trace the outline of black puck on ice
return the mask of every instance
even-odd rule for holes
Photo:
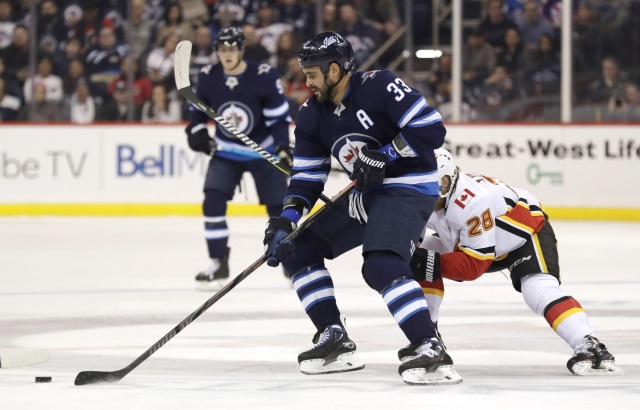
[[[41,376],[43,377],[35,377],[35,382],[38,383],[48,383],[52,381],[52,377],[45,376],[47,377]]]

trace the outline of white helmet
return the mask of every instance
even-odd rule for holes
[[[437,162],[437,174],[438,184],[440,184],[441,178],[448,175],[451,181],[447,192],[442,192],[442,190],[439,190],[439,196],[442,198],[448,198],[448,197],[452,191],[456,181],[458,177],[458,170],[450,152],[442,148],[434,150]]]

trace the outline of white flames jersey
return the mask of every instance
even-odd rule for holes
[[[421,246],[441,253],[441,266],[443,277],[461,280],[474,280],[486,271],[494,260],[499,260],[522,245],[541,229],[545,221],[539,201],[529,192],[511,187],[496,179],[476,174],[460,172],[456,187],[444,209],[433,212],[426,227],[435,231],[439,237],[426,237]]]

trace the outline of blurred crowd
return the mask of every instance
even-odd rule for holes
[[[0,121],[69,121],[75,123],[138,121],[150,123],[180,122],[188,118],[188,105],[176,92],[173,76],[174,48],[184,38],[193,43],[190,71],[193,85],[202,66],[217,62],[212,42],[221,27],[241,25],[246,37],[245,59],[270,63],[279,70],[294,119],[298,108],[311,94],[296,58],[301,43],[319,30],[339,32],[353,44],[357,67],[364,65],[368,69],[385,68],[403,51],[402,39],[374,59],[370,57],[403,25],[404,0],[215,0],[0,0]],[[463,120],[550,121],[559,120],[561,0],[473,0],[482,2],[477,25],[466,28],[463,56]],[[634,20],[640,13],[640,0],[574,0],[573,25],[574,119],[589,121],[640,121],[639,65],[640,27]],[[451,55],[446,53],[429,67],[426,82],[405,79],[416,87],[447,117],[451,110]],[[430,43],[432,0],[412,1],[413,35],[417,46]]]
[[[463,121],[560,121],[561,54],[562,0],[486,0],[480,22],[466,30],[462,61],[463,101]],[[640,0],[573,0],[571,41],[573,45],[572,66],[573,78],[572,91],[573,121],[611,121],[640,122],[640,95],[638,88],[640,77],[640,26],[636,23],[640,14]],[[451,114],[451,54],[445,54],[438,60],[437,67],[429,78],[427,91],[439,106],[445,117]]]

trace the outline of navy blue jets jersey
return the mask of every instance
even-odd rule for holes
[[[267,64],[259,64],[247,61],[247,69],[238,76],[227,76],[220,64],[204,66],[199,73],[196,94],[202,101],[268,152],[273,153],[275,147],[289,141],[289,125],[291,121],[289,114],[289,106],[285,98],[279,75],[276,70]],[[217,125],[214,137],[218,146],[217,156],[241,161],[263,158],[222,127]],[[190,121],[193,133],[206,128],[209,117],[192,105],[190,109]]]
[[[412,189],[431,195],[437,194],[436,161],[433,151],[443,144],[446,132],[439,112],[428,105],[423,96],[389,71],[358,72],[352,76],[347,93],[339,105],[319,102],[315,94],[302,106],[296,119],[294,165],[287,196],[295,196],[303,198],[313,207],[324,187],[330,168],[330,156],[336,158],[345,171],[351,176],[354,163],[362,146],[385,151],[392,162],[387,168],[384,181],[377,189],[400,187]]]

